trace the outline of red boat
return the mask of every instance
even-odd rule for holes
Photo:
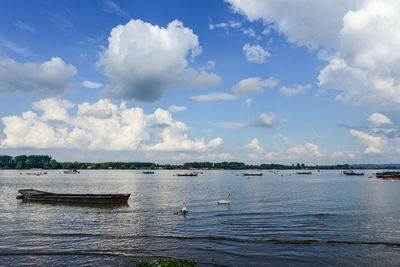
[[[387,171],[389,172],[384,172],[376,173],[376,177],[378,178],[389,179],[400,179],[400,172],[391,172]]]

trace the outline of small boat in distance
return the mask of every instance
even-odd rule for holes
[[[198,176],[198,172],[194,172],[190,173],[182,173],[184,174],[180,173],[176,174],[176,176]]]
[[[253,172],[255,173],[243,173],[244,176],[262,176],[263,175],[262,172],[257,173]]]
[[[390,179],[400,179],[400,172],[398,171],[387,171],[383,172],[377,172],[376,175],[377,178]]]
[[[79,174],[80,172],[75,169],[68,169],[70,170],[65,170],[64,173],[67,174]]]
[[[144,171],[141,173],[146,174],[154,174],[154,171],[147,170],[149,171]]]
[[[344,173],[343,174],[350,176],[355,175],[361,175],[361,176],[365,174],[362,172],[360,172],[358,173],[353,170],[346,170],[342,172]]]
[[[303,175],[310,175],[313,173],[310,171],[298,171],[300,172],[296,172],[296,174]]]
[[[33,189],[23,189],[18,191],[21,195],[17,196],[17,199],[21,199],[33,201],[61,202],[66,203],[105,204],[126,204],[131,194],[59,194],[41,191]]]
[[[47,171],[39,169],[31,169],[30,171],[25,173],[25,175],[34,175],[38,176],[43,175],[47,175]]]

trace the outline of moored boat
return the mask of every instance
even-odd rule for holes
[[[299,171],[301,172],[296,172],[296,174],[303,175],[310,175],[313,173],[310,171]]]
[[[343,174],[350,176],[357,175],[355,176],[360,175],[361,175],[361,176],[365,174],[362,172],[356,172],[353,170],[346,170],[342,172],[344,173]]]
[[[18,199],[24,199],[34,201],[62,202],[65,203],[79,203],[102,204],[126,204],[131,194],[59,194],[47,192],[42,191],[33,189],[23,189],[18,191],[21,195],[17,196]]]
[[[65,170],[64,173],[67,174],[79,174],[80,172],[75,169],[68,169],[70,170]]]
[[[180,173],[176,174],[176,176],[198,176],[198,173],[197,172],[193,172],[191,173],[182,173],[184,174]]]
[[[146,174],[154,174],[154,171],[147,170],[149,171],[144,171],[141,173]]]
[[[47,172],[45,171],[30,171],[32,172],[27,172],[24,174],[29,175],[33,175],[38,176],[43,175],[47,175]]]
[[[258,172],[260,173],[243,173],[244,176],[262,176],[262,172]]]
[[[387,171],[385,172],[380,172],[376,173],[376,177],[378,178],[389,179],[400,179],[400,172],[398,171]]]

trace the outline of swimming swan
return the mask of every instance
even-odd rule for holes
[[[184,205],[181,210],[182,213],[185,214],[188,212],[186,205],[186,201],[184,201],[183,204]]]
[[[230,204],[230,194],[229,192],[227,199],[228,200],[221,200],[216,203],[218,204]]]

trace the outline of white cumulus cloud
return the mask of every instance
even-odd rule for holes
[[[18,63],[12,59],[0,57],[0,93],[30,93],[43,96],[43,95],[50,96],[60,95],[71,87],[71,78],[76,74],[77,70],[73,65],[67,64],[59,57],[54,57],[50,60],[39,64],[30,62],[24,63]]]
[[[83,83],[82,81],[82,85],[87,88],[93,88],[95,89],[103,87],[103,84],[101,83],[94,82],[86,80]]]
[[[136,20],[132,19],[127,24],[118,26],[112,29],[108,46],[98,63],[100,65],[104,65],[105,72],[112,82],[103,91],[103,95],[114,98],[131,99],[138,101],[150,103],[159,99],[167,88],[174,86],[181,86],[193,76],[193,70],[188,68],[187,56],[193,58],[201,52],[201,48],[199,45],[198,38],[191,29],[184,27],[182,22],[175,20],[169,23],[166,28],[144,22],[139,19]]]
[[[366,146],[366,148],[364,152],[366,154],[383,153],[383,152],[386,146],[387,148],[387,140],[383,137],[377,136],[359,131],[351,129],[350,134],[357,138],[357,139],[362,145]]]
[[[366,2],[364,7],[353,11],[349,11],[343,18],[343,27],[340,32],[339,37],[341,41],[338,51],[329,61],[329,63],[319,74],[319,85],[324,88],[331,89],[337,89],[342,92],[336,98],[344,102],[359,105],[370,105],[382,110],[398,109],[400,101],[400,73],[399,69],[400,61],[400,55],[397,50],[400,45],[400,19],[398,15],[400,11],[400,2],[396,1],[371,1]]]
[[[237,95],[256,94],[254,93],[261,94],[264,92],[264,88],[268,87],[269,88],[275,87],[277,83],[278,82],[272,78],[274,77],[271,77],[267,80],[263,80],[262,81],[260,77],[253,77],[245,79],[242,80],[237,84],[232,87],[232,92]]]
[[[311,88],[311,84],[303,85],[299,85],[295,84],[294,83],[293,88],[289,88],[285,86],[281,87],[280,92],[285,95],[288,96],[295,96],[300,93],[306,91]]]
[[[379,110],[390,110],[399,109],[400,97],[400,73],[399,69],[400,61],[400,55],[397,50],[400,45],[400,16],[400,2],[393,0],[352,0],[324,1],[316,0],[302,1],[280,0],[227,0],[235,12],[242,14],[250,21],[261,20],[268,27],[286,36],[289,42],[312,49],[322,48],[323,59],[328,61],[328,65],[319,71],[318,85],[324,89],[334,89],[339,91],[337,99],[349,104],[364,106],[372,106]]]
[[[76,114],[70,114],[74,105],[65,100],[52,98],[39,101],[33,104],[34,109],[40,112],[28,111],[19,116],[9,116],[0,118],[4,125],[4,139],[0,139],[0,148],[41,148],[45,149],[52,148],[95,150],[138,151],[206,151],[219,147],[224,141],[218,137],[207,142],[202,138],[191,140],[187,132],[188,127],[183,122],[174,120],[169,112],[159,108],[150,114],[145,114],[142,108],[127,108],[125,102],[118,106],[113,104],[107,99],[102,99],[92,104],[86,102],[78,105]]]
[[[321,45],[332,47],[336,45],[339,41],[337,35],[341,29],[343,16],[350,10],[357,8],[365,0],[354,0],[350,1],[346,0],[328,1],[313,0],[305,1],[279,0],[224,0],[230,3],[234,11],[245,15],[250,21],[259,20],[264,21],[266,25],[272,24],[277,31],[286,35],[289,42],[297,44],[301,46],[304,45],[310,48],[315,48]]]
[[[275,114],[273,113],[268,114],[264,113],[261,113],[257,118],[248,123],[248,126],[253,127],[271,127],[274,125],[275,121]]]
[[[221,84],[222,80],[217,74],[213,73],[207,73],[207,72],[203,70],[192,80],[190,84],[194,87],[196,88],[203,89],[209,87],[215,86]]]
[[[246,145],[246,147],[256,152],[263,153],[264,153],[264,149],[260,146],[259,141],[257,138],[253,138],[255,139],[252,139],[250,143]]]
[[[247,60],[250,62],[260,64],[265,62],[267,57],[271,56],[271,54],[265,49],[262,46],[258,45],[252,45],[248,43],[244,45],[242,50],[245,55]]]
[[[374,124],[378,126],[384,124],[392,124],[391,120],[386,116],[383,114],[378,113],[374,113],[367,119],[370,121]]]

